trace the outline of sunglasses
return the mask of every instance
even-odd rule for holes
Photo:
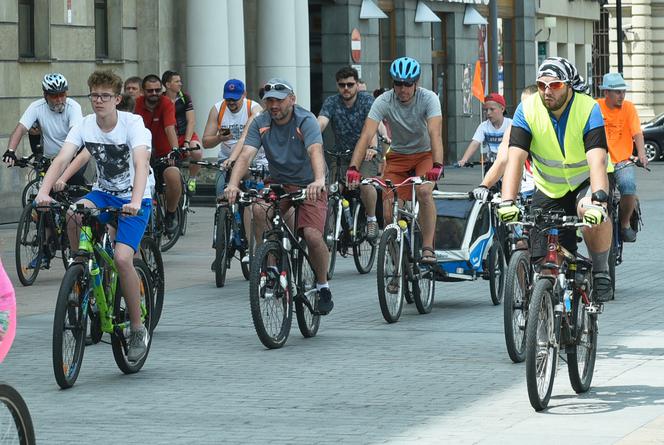
[[[356,85],[356,82],[348,82],[346,83],[342,82],[338,82],[337,84],[339,88],[345,88],[350,89]]]
[[[66,97],[67,93],[63,92],[59,93],[47,93],[47,96],[53,99],[57,99]]]
[[[155,88],[153,89],[145,89],[144,91],[147,93],[153,94],[157,94],[161,93],[162,89],[160,88]]]
[[[265,84],[264,88],[264,92],[268,92],[272,90],[278,91],[282,91],[287,90],[285,91],[293,92],[293,90],[288,86],[284,84],[280,83],[276,83],[274,84]]]
[[[567,82],[559,80],[556,80],[548,82],[540,81],[536,81],[538,89],[543,92],[548,88],[552,90],[558,90],[562,89],[566,84],[567,86]]]
[[[397,87],[406,87],[408,88],[413,86],[414,84],[414,82],[402,81],[393,81],[393,85]]]
[[[94,93],[87,95],[91,102],[96,102],[101,99],[102,102],[109,102],[112,98],[116,97],[116,95],[107,93],[100,94]]]

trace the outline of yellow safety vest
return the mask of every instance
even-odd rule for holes
[[[539,94],[534,94],[523,102],[524,117],[530,127],[532,136],[530,151],[533,162],[533,174],[537,189],[541,191],[550,198],[559,198],[578,187],[589,178],[590,170],[587,161],[583,138],[583,132],[591,112],[596,103],[591,97],[583,94],[575,93],[571,106],[566,127],[564,141],[565,153],[562,151],[548,111],[541,99]]]

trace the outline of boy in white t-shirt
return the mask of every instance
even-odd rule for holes
[[[118,269],[119,279],[126,302],[131,322],[131,330],[127,359],[132,362],[140,361],[148,352],[150,334],[141,321],[140,294],[140,281],[133,265],[134,254],[138,248],[150,214],[151,198],[148,182],[151,139],[150,132],[145,129],[141,116],[117,111],[116,107],[121,100],[122,79],[111,71],[94,71],[88,79],[89,95],[94,113],[87,116],[70,131],[58,155],[53,162],[45,177],[36,199],[37,205],[48,205],[52,200],[49,194],[56,180],[71,161],[81,147],[85,146],[81,154],[94,157],[96,161],[97,179],[92,191],[78,202],[89,208],[116,207],[133,216],[119,216],[114,252],[114,260]],[[77,241],[71,245],[73,253],[78,250],[78,238],[71,237]]]

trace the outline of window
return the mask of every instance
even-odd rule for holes
[[[609,34],[609,12],[605,7],[601,7],[600,12],[600,20],[593,23],[592,68],[592,88],[591,93],[593,97],[601,97],[601,92],[599,89],[603,79],[603,74],[608,73],[610,69]],[[590,72],[587,77],[591,77]]]
[[[19,0],[18,7],[18,11],[19,57],[26,58],[31,58],[35,57],[34,21],[34,0]]]
[[[379,37],[380,67],[380,82],[381,86],[391,88],[392,86],[392,82],[389,70],[391,63],[396,57],[396,26],[394,14],[394,9],[387,10],[383,7],[383,11],[388,15],[388,18],[379,20]]]
[[[109,54],[108,47],[108,29],[107,6],[107,0],[95,0],[94,14],[95,20],[95,40],[96,58],[101,59],[108,58]]]

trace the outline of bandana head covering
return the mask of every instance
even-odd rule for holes
[[[584,93],[588,87],[583,78],[579,74],[577,68],[566,59],[561,57],[549,57],[543,61],[538,70],[537,77],[550,76],[568,82],[574,91]]]

